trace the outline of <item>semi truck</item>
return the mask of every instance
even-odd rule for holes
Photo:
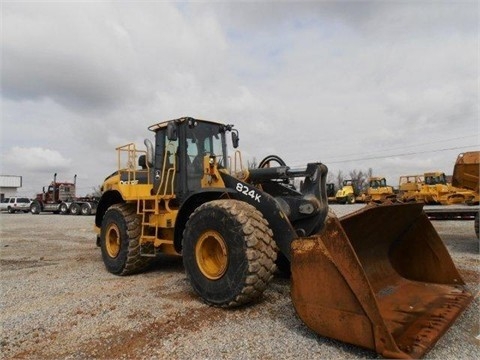
[[[76,174],[73,182],[57,182],[57,173],[55,172],[53,181],[47,187],[43,187],[42,193],[37,194],[30,206],[30,212],[33,214],[38,214],[41,212],[48,212],[65,215],[69,214],[74,215],[89,215],[97,213],[96,212],[98,200],[93,197],[76,197]]]

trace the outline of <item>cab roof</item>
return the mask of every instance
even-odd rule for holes
[[[147,128],[151,131],[156,132],[161,129],[166,128],[169,122],[173,121],[177,123],[184,123],[182,122],[193,120],[199,122],[214,124],[222,126],[225,124],[219,122],[206,120],[198,119],[190,117],[181,117],[181,118],[170,120],[164,121],[150,126]]]

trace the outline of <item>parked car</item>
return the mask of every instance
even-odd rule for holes
[[[0,211],[7,211],[10,213],[14,213],[18,211],[22,211],[26,213],[30,211],[30,208],[31,200],[25,197],[13,197],[9,198],[5,198],[3,202],[1,203],[0,204]]]
[[[7,207],[10,200],[10,198],[4,198],[0,203],[0,211],[7,211]]]

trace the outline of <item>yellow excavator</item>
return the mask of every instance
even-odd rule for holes
[[[232,125],[185,117],[149,126],[155,137],[155,146],[147,139],[143,151],[130,144],[118,148],[118,169],[105,179],[95,219],[97,239],[106,269],[113,274],[126,275],[142,272],[161,253],[181,255],[187,277],[196,293],[208,304],[221,307],[234,307],[258,301],[274,275],[277,256],[288,260],[292,274],[291,293],[293,304],[301,320],[316,333],[375,350],[387,358],[417,358],[426,353],[468,305],[472,299],[445,246],[422,210],[422,204],[393,204],[368,206],[358,212],[339,219],[328,208],[326,190],[327,167],[320,162],[310,163],[300,168],[291,168],[276,156],[267,157],[259,168],[245,169],[242,165],[241,153],[236,150],[232,158],[227,156],[227,134],[231,135],[233,147],[238,148],[239,133]],[[294,184],[301,178],[301,185],[298,189]],[[273,167],[269,160],[279,163]]]

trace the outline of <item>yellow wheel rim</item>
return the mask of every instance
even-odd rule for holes
[[[118,226],[115,224],[110,224],[106,232],[106,237],[105,241],[106,245],[106,249],[108,254],[111,258],[116,258],[120,251],[120,232]]]
[[[222,236],[217,231],[210,230],[202,234],[197,243],[195,249],[196,261],[200,270],[204,276],[211,280],[216,280],[222,277],[226,272],[228,263],[227,246]]]

